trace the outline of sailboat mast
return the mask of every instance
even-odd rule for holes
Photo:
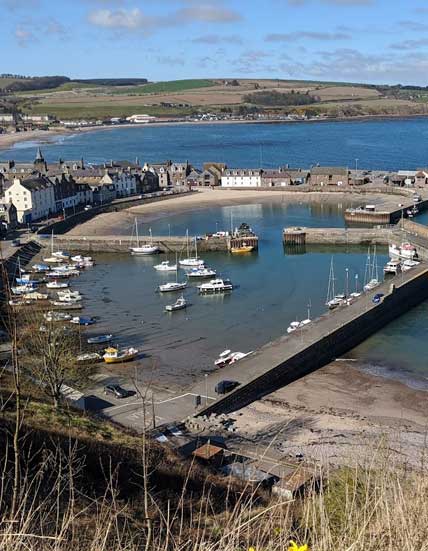
[[[189,245],[189,233],[187,228],[186,233],[186,238],[187,254],[187,258],[191,257],[190,256]]]
[[[377,258],[376,249],[376,245],[374,245],[373,262],[373,275],[375,280],[378,281],[378,271]]]
[[[136,242],[137,248],[140,246],[139,243],[138,224],[137,219],[136,217],[135,220],[135,226],[136,238]]]
[[[197,243],[197,238],[195,235],[195,258],[198,259]]]
[[[371,277],[371,260],[370,251],[370,247],[369,245],[368,250],[367,259],[365,268],[364,285],[367,285]]]

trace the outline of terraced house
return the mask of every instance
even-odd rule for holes
[[[13,184],[6,189],[4,198],[4,202],[13,204],[17,210],[17,219],[19,223],[28,223],[45,218],[56,212],[56,205],[54,184],[45,176],[36,176],[24,179],[16,178],[13,180]]]

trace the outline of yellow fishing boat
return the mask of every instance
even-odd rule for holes
[[[120,363],[132,360],[138,355],[139,351],[138,349],[132,347],[124,349],[121,349],[113,347],[108,347],[110,348],[105,349],[105,353],[103,356],[105,363]]]
[[[254,250],[254,246],[250,245],[246,245],[246,243],[243,243],[241,246],[237,247],[231,247],[231,248],[230,252],[233,254],[237,254],[248,253],[252,252]]]

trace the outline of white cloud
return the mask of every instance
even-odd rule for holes
[[[21,25],[18,25],[15,30],[15,38],[17,41],[19,46],[23,47],[27,47],[29,44],[37,41],[37,39],[33,33],[32,32]]]
[[[298,40],[307,40],[328,41],[347,40],[353,38],[349,34],[342,32],[328,32],[297,31],[290,33],[273,33],[266,35],[265,40],[267,42],[294,42]]]
[[[103,9],[93,11],[88,16],[89,22],[96,26],[103,27],[103,28],[136,30],[144,26],[146,19],[139,8],[136,8],[128,10],[122,9],[117,10]]]

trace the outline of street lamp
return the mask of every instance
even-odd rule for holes
[[[205,406],[207,406],[208,400],[208,375],[209,374],[205,373]]]
[[[355,169],[356,173],[358,169],[358,163],[359,159],[357,157],[355,160]]]

